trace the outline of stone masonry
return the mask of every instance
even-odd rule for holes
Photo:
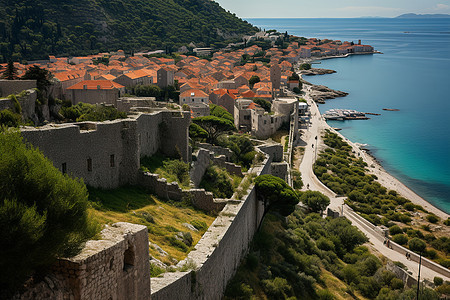
[[[64,300],[68,299],[79,300],[101,299],[112,300],[128,299],[133,300],[145,300],[150,299],[150,271],[148,245],[148,235],[146,226],[127,223],[117,223],[107,227],[103,230],[101,239],[88,241],[83,249],[77,256],[67,259],[60,259],[55,266],[51,275],[46,277],[44,281],[28,289],[23,293],[12,298],[18,300],[33,299],[37,300],[52,299]]]

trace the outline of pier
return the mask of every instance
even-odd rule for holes
[[[370,118],[366,117],[365,113],[347,109],[331,109],[324,113],[323,116],[326,120],[366,120]]]

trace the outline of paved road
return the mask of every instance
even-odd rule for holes
[[[304,184],[303,191],[310,190],[319,191],[326,195],[330,198],[330,208],[341,212],[343,203],[345,197],[336,197],[336,194],[319,181],[313,172],[312,167],[317,155],[320,147],[323,142],[321,138],[321,132],[325,129],[329,127],[321,116],[316,103],[310,97],[306,92],[305,98],[309,105],[311,114],[310,123],[305,133],[302,138],[306,144],[303,158],[299,168],[302,175],[302,180]],[[370,242],[374,248],[392,261],[400,261],[413,273],[412,275],[417,278],[418,268],[418,263],[406,259],[405,255],[388,248],[383,243],[384,240],[381,235],[363,224],[349,214],[344,211],[344,215],[369,238]],[[423,266],[421,267],[421,279],[427,279],[432,281],[435,276],[441,277],[445,280],[450,280],[449,278]]]

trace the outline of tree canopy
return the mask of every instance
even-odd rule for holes
[[[253,75],[249,80],[249,84],[252,89],[254,85],[255,84],[257,83],[260,82],[260,77],[256,75]]]
[[[218,137],[226,132],[236,129],[235,128],[234,124],[229,120],[221,118],[214,116],[206,116],[202,117],[193,118],[193,122],[203,128],[208,134],[207,138],[207,142],[211,143],[215,143]]]
[[[0,237],[2,244],[0,248],[0,290],[14,289],[35,272],[44,270],[54,262],[57,257],[70,257],[79,251],[83,243],[97,232],[98,228],[88,217],[88,193],[86,187],[82,181],[63,174],[38,150],[23,143],[19,131],[2,128],[0,132],[0,224],[1,228]]]
[[[210,115],[226,119],[234,123],[234,119],[233,115],[224,108],[224,107],[216,105],[211,103],[209,106],[210,108]]]
[[[271,110],[271,103],[268,101],[264,99],[260,98],[257,98],[253,100],[256,104],[260,105],[265,111],[270,112]]]
[[[306,205],[312,212],[320,212],[324,211],[326,207],[330,204],[330,200],[328,197],[321,193],[317,191],[304,191],[300,196],[300,201]]]
[[[5,69],[2,74],[1,78],[4,79],[9,80],[13,80],[17,79],[17,69],[14,65],[13,61],[10,59]]]
[[[255,185],[258,197],[263,201],[265,205],[266,211],[270,210],[274,210],[278,211],[281,215],[286,216],[290,215],[295,209],[295,205],[297,205],[299,201],[298,195],[283,179],[267,174],[258,176],[255,180]]]
[[[255,27],[231,13],[226,11],[215,1],[201,0],[192,1],[178,0],[169,1],[151,0],[147,1],[129,0],[67,0],[61,1],[39,0],[31,2],[27,0],[1,1],[0,10],[0,61],[5,61],[11,58],[16,61],[25,60],[48,59],[48,55],[77,56],[122,49],[129,53],[140,50],[161,49],[171,52],[181,46],[193,42],[199,47],[209,46],[224,47],[230,42],[240,40],[240,35],[256,32]]]

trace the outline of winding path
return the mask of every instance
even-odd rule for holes
[[[345,197],[336,197],[337,195],[327,187],[317,178],[313,172],[312,167],[317,155],[324,146],[321,134],[325,129],[332,129],[322,117],[316,103],[309,97],[309,87],[305,85],[304,89],[306,93],[305,98],[310,108],[310,122],[307,129],[302,137],[303,141],[306,143],[304,155],[299,169],[302,175],[302,180],[304,184],[303,191],[310,190],[319,191],[330,198],[330,203],[329,208],[340,212],[344,211],[344,216],[348,218],[353,224],[367,236],[374,249],[386,257],[393,261],[400,261],[405,265],[415,278],[417,278],[418,268],[418,263],[411,260],[406,259],[404,252],[400,253],[385,246],[383,236],[362,222],[348,210],[343,207]],[[450,280],[450,278],[444,274],[435,271],[422,265],[421,270],[421,280],[425,278],[432,281],[435,276],[439,276],[445,280]],[[359,153],[366,160],[362,151],[352,143],[348,143],[354,148],[355,153]]]

